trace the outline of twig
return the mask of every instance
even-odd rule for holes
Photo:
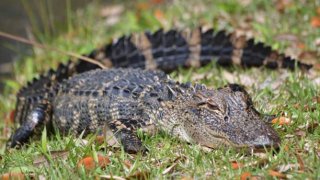
[[[55,48],[47,45],[42,44],[32,41],[29,40],[18,36],[13,35],[0,31],[0,36],[10,39],[27,44],[44,49],[46,49],[59,52],[60,53],[65,54],[69,56],[77,58],[84,61],[89,62],[93,64],[97,65],[102,68],[105,69],[106,67],[101,63],[93,59],[83,56],[77,54],[72,52],[64,51],[60,49]]]

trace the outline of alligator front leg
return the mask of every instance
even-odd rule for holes
[[[25,121],[24,122],[14,133],[11,137],[7,144],[7,148],[13,148],[17,146],[20,146],[26,143],[32,137],[36,130],[41,128],[42,129],[45,124],[50,120],[51,106],[48,102],[49,101],[43,101],[34,107],[28,114]]]
[[[122,129],[115,133],[115,134],[117,138],[120,142],[124,148],[125,152],[130,153],[135,153],[133,154],[140,152],[145,153],[147,149],[143,146],[141,141],[138,137],[136,133],[126,129]]]

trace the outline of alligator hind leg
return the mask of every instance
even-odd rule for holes
[[[43,101],[35,106],[28,114],[25,121],[24,122],[14,133],[11,137],[7,144],[7,148],[13,148],[17,146],[20,146],[24,144],[30,139],[37,129],[42,129],[45,124],[50,120],[51,107],[49,103],[47,101]]]

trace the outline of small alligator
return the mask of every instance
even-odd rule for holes
[[[263,66],[274,69],[279,68],[293,69],[297,67],[307,70],[313,66],[295,60],[277,52],[260,42],[256,43],[252,39],[248,40],[222,31],[206,30],[199,28],[189,31],[170,30],[166,32],[160,30],[154,33],[147,32],[125,36],[99,49],[94,50],[87,56],[104,64],[109,69],[101,69],[96,65],[85,61],[71,62],[60,64],[56,70],[52,70],[36,79],[20,90],[17,96],[15,119],[20,125],[8,142],[7,146],[11,148],[24,144],[32,137],[42,132],[44,126],[58,131],[63,134],[83,134],[108,132],[105,135],[122,144],[126,152],[137,152],[146,150],[135,132],[139,129],[152,134],[159,130],[185,141],[213,148],[224,146],[257,148],[266,147],[279,147],[280,139],[276,132],[264,119],[268,118],[259,113],[254,107],[251,98],[242,86],[235,84],[230,84],[218,89],[210,89],[200,84],[180,83],[171,79],[163,72],[170,72],[180,67],[196,67],[203,66],[214,60],[220,65],[226,66],[234,64],[246,67],[256,67]]]

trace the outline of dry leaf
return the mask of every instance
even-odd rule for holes
[[[142,3],[138,3],[136,6],[137,10],[143,11],[144,10],[148,10],[150,8],[150,4],[145,2],[140,2]]]
[[[97,145],[102,145],[105,141],[105,137],[102,135],[98,136],[96,136],[95,139],[95,143],[99,144]]]
[[[252,176],[250,172],[243,172],[240,177],[240,180],[244,180],[251,179],[251,175]]]
[[[154,11],[154,15],[158,21],[161,21],[165,19],[164,13],[159,9],[157,9]]]
[[[156,4],[161,4],[165,2],[165,0],[151,0],[151,3]]]
[[[312,98],[312,101],[320,104],[320,96],[316,96]]]
[[[286,179],[287,178],[285,174],[279,172],[274,170],[270,170],[268,171],[270,176],[279,178],[284,179]]]
[[[286,117],[282,117],[284,116],[276,118],[271,121],[273,125],[274,124],[283,125],[287,125],[291,124],[291,119]]]
[[[49,166],[49,162],[45,156],[41,155],[41,156],[36,157],[34,161],[33,160],[33,165],[36,167],[44,166],[47,167]],[[56,159],[67,159],[68,155],[69,155],[69,151],[51,151],[50,153],[51,157],[53,160]]]
[[[306,132],[302,130],[297,130],[295,133],[297,136],[301,138],[306,136]]]
[[[231,165],[232,169],[238,169],[244,167],[244,165],[243,164],[236,161],[231,161]]]
[[[295,153],[295,155],[299,164],[299,170],[304,171],[305,171],[305,166],[303,161],[299,153]]]
[[[129,170],[132,166],[132,163],[128,160],[124,160],[124,164]]]
[[[103,168],[105,168],[109,163],[110,165],[110,161],[108,157],[100,155],[98,155],[98,161],[97,163],[95,162],[93,157],[89,156],[82,159],[78,162],[78,167],[79,169],[82,165],[87,170],[92,170],[98,167]]]
[[[277,168],[280,173],[283,173],[289,171],[287,170],[295,169],[299,167],[299,164],[285,164],[287,165],[282,165]]]
[[[311,19],[311,23],[310,21],[311,26],[315,28],[319,28],[320,26],[320,17],[314,16],[316,17],[312,17]]]
[[[320,15],[320,7],[317,7],[317,11],[316,9],[318,15]]]
[[[14,123],[15,110],[13,110],[10,112],[9,119],[12,124],[13,123]]]
[[[123,178],[119,176],[107,175],[100,175],[99,177],[100,179],[111,180],[126,180],[126,178]]]
[[[290,7],[292,4],[291,0],[277,0],[276,3],[276,9],[281,13],[283,13],[285,9]]]
[[[309,133],[313,133],[315,129],[319,126],[319,123],[317,122],[310,122],[312,123],[308,123],[308,125],[306,127],[307,132]]]
[[[0,176],[0,179],[3,180],[22,180],[26,179],[25,175],[23,173],[19,172],[8,172],[10,173],[6,173]]]

